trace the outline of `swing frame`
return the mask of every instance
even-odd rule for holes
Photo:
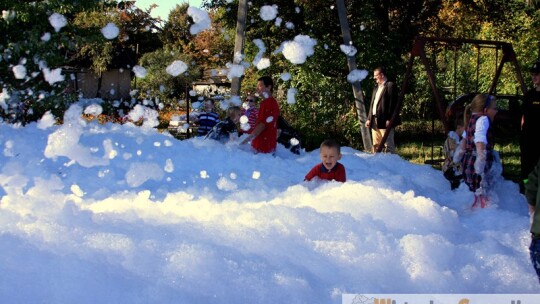
[[[394,127],[406,93],[412,74],[413,65],[416,57],[419,57],[426,71],[435,102],[437,111],[443,125],[446,135],[450,130],[449,123],[446,114],[446,105],[436,84],[436,78],[426,54],[426,44],[433,43],[446,44],[450,46],[459,46],[465,44],[471,44],[475,45],[479,48],[486,47],[496,48],[502,50],[502,56],[500,60],[497,64],[496,71],[490,87],[487,93],[492,95],[496,89],[498,81],[505,63],[509,63],[513,65],[519,85],[523,94],[527,91],[516,55],[514,51],[511,43],[498,41],[473,39],[451,38],[433,37],[417,36],[414,40],[404,79],[398,99],[398,105],[391,119],[389,128]],[[382,139],[382,143],[378,148],[377,152],[381,152],[388,135],[387,132]],[[478,65],[477,67],[477,75],[478,73]]]

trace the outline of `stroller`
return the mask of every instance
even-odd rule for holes
[[[281,115],[278,118],[277,128],[278,126],[278,137],[277,142],[281,144],[291,151],[291,152],[296,154],[300,154],[301,145],[301,141],[300,134],[292,127],[288,123]]]
[[[206,140],[208,138],[213,139],[219,141],[223,143],[229,140],[231,134],[235,133],[236,135],[237,131],[237,128],[235,123],[231,120],[230,119],[226,119],[217,123],[208,133],[205,137]]]

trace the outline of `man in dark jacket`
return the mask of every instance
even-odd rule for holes
[[[369,112],[365,126],[371,129],[374,153],[378,149],[381,144],[383,136],[388,132],[388,136],[384,144],[386,152],[395,153],[394,132],[394,128],[400,124],[399,115],[393,125],[390,128],[390,121],[398,105],[398,90],[394,82],[388,81],[383,67],[378,67],[374,69],[374,78],[377,85],[373,91]]]

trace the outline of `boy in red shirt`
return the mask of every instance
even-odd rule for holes
[[[271,77],[267,76],[263,76],[258,79],[257,86],[257,91],[264,99],[261,103],[255,127],[251,133],[241,144],[244,144],[250,141],[253,148],[260,153],[271,153],[275,152],[277,144],[277,124],[280,113],[279,105],[272,95],[273,85],[273,81]]]
[[[336,141],[329,139],[322,142],[320,148],[320,157],[322,162],[313,167],[305,177],[304,181],[309,181],[316,177],[320,179],[327,180],[334,180],[340,182],[346,182],[346,173],[345,168],[342,164],[337,161],[341,159],[340,146]]]

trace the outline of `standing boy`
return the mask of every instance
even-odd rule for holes
[[[340,182],[346,182],[346,173],[345,168],[342,164],[337,161],[341,159],[340,146],[336,141],[329,139],[322,142],[320,148],[320,158],[322,162],[313,167],[305,177],[304,181],[309,181],[315,178],[326,180],[334,180]]]
[[[263,76],[258,79],[257,88],[258,93],[263,99],[260,105],[256,125],[252,132],[241,144],[244,144],[250,141],[253,148],[259,153],[274,153],[277,145],[277,124],[280,113],[279,105],[272,95],[273,87],[274,86],[272,78],[269,76]]]

